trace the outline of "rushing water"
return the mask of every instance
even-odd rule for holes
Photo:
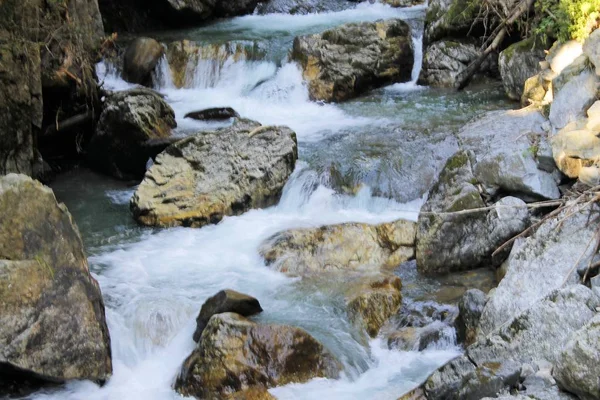
[[[400,11],[378,4],[361,4],[355,9],[332,13],[296,16],[284,15],[248,16],[225,21],[198,30],[164,34],[163,40],[187,38],[209,44],[245,40],[266,42],[267,52],[263,60],[227,60],[217,67],[201,62],[194,66],[194,78],[188,86],[177,90],[170,79],[168,62],[161,62],[158,87],[175,111],[180,136],[216,126],[182,118],[185,113],[209,107],[232,106],[243,116],[267,124],[286,124],[297,132],[301,159],[277,206],[226,218],[220,224],[199,229],[152,229],[135,226],[128,212],[128,201],[134,189],[83,170],[61,176],[53,186],[59,198],[67,203],[82,232],[92,271],[102,287],[112,341],[114,375],[103,388],[89,382],[71,382],[60,390],[35,393],[34,399],[165,399],[180,398],[171,388],[183,360],[192,351],[195,317],[206,298],[227,287],[258,297],[265,311],[255,320],[301,326],[318,339],[344,364],[344,376],[338,380],[318,379],[305,384],[288,385],[270,390],[279,399],[395,399],[420,383],[430,372],[461,351],[451,342],[418,353],[389,350],[382,339],[371,340],[347,322],[341,294],[322,282],[289,278],[266,267],[257,250],[262,240],[283,229],[347,222],[382,223],[400,218],[415,219],[425,194],[407,191],[412,181],[392,167],[386,183],[408,188],[402,201],[377,196],[386,190],[368,187],[380,182],[358,173],[358,187],[348,195],[335,188],[328,162],[337,157],[341,170],[355,164],[365,170],[381,168],[380,159],[393,156],[402,143],[395,139],[405,131],[445,135],[439,143],[439,153],[450,153],[453,145],[446,140],[453,128],[477,112],[503,106],[497,91],[457,93],[421,88],[415,82],[420,70],[422,6]],[[413,73],[413,82],[391,86],[343,105],[311,103],[298,67],[284,58],[294,36],[318,31],[346,22],[402,17],[413,25],[417,60]],[[439,290],[439,284],[419,281],[413,268],[398,272],[408,282],[406,299],[423,297],[423,287]],[[101,63],[97,70],[107,89],[122,90],[132,86],[119,79],[114,68]],[[336,142],[335,155],[329,151]]]

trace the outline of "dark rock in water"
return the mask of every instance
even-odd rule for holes
[[[0,43],[0,175],[11,173],[20,173],[31,175],[34,161],[34,138],[41,127],[43,110],[42,101],[42,89],[40,65],[40,51],[37,44]]]
[[[181,140],[168,148],[158,156],[131,200],[131,208],[135,218],[144,225],[159,226],[182,226],[199,227],[212,223],[218,223],[225,215],[238,215],[252,208],[270,206],[278,200],[284,186],[294,169],[297,156],[296,134],[287,127],[263,126],[256,122],[247,120],[239,120],[230,127],[211,132],[204,132]]]
[[[212,108],[188,113],[183,117],[192,119],[205,121],[206,120],[226,120],[232,118],[240,118],[240,115],[233,109],[229,107],[225,107],[221,108]]]
[[[341,366],[324,347],[304,330],[290,326],[268,325],[256,324],[237,314],[231,313],[213,315],[206,327],[196,348],[183,364],[181,372],[175,384],[175,390],[184,395],[190,395],[200,398],[223,398],[236,392],[241,392],[256,386],[262,386],[268,388],[293,383],[302,383],[318,377],[337,378]]]
[[[259,14],[281,13],[290,14],[302,14],[343,11],[342,10],[357,6],[355,2],[343,0],[273,0],[262,3],[257,9]]]
[[[171,131],[176,125],[174,112],[168,104],[154,91],[140,88],[111,94],[107,99],[95,132],[87,148],[88,156],[88,161],[95,169],[120,179],[140,179],[145,173],[147,160],[157,155],[151,151],[156,149],[147,142],[151,140],[167,140],[171,135]]]
[[[501,244],[526,228],[529,221],[529,213],[523,200],[512,197],[506,197],[497,202],[494,209],[489,211],[460,214],[451,214],[458,211],[476,209],[485,207],[472,170],[469,156],[466,152],[461,151],[449,159],[437,182],[431,190],[427,201],[423,207],[418,219],[416,250],[417,268],[424,274],[432,275],[477,268],[484,265],[499,265],[508,254],[502,254],[495,258],[490,256]]]
[[[0,178],[0,262],[0,365],[0,390],[11,382],[5,381],[6,373],[11,376],[7,380],[35,385],[41,382],[63,382],[69,380],[83,380],[106,381],[112,373],[110,338],[105,318],[105,310],[100,288],[90,273],[79,232],[65,206],[58,203],[50,189],[23,175],[10,174]]]
[[[231,290],[227,289],[219,292],[215,295],[211,297],[204,303],[196,320],[197,326],[193,336],[194,341],[198,342],[206,326],[213,315],[229,312],[237,313],[245,317],[251,316],[259,313],[263,311],[258,300],[256,298]]]
[[[136,38],[128,47],[124,55],[123,66],[123,77],[126,81],[147,86],[151,86],[151,74],[154,70],[160,59],[164,55],[164,50],[162,45],[154,39],[145,37]]]
[[[308,83],[310,96],[314,100],[332,101],[339,102],[355,97],[368,90],[393,83],[410,81],[414,57],[410,26],[399,18],[385,21],[346,24],[319,34],[296,37],[293,46],[292,58],[300,63],[304,78]]]
[[[486,294],[480,290],[476,289],[469,289],[462,297],[458,304],[459,312],[456,323],[457,338],[459,342],[462,342],[467,346],[471,344],[475,341],[477,334],[476,330],[484,308],[486,303]]]

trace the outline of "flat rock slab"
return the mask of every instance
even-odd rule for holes
[[[155,163],[148,171],[131,201],[131,208],[135,219],[143,225],[167,227],[176,226],[199,227],[212,223],[218,223],[224,216],[241,214],[250,209],[270,206],[277,202],[284,186],[294,169],[297,158],[297,143],[295,133],[287,127],[265,126],[251,120],[239,120],[233,126],[215,131],[198,134],[179,141],[157,156]]]

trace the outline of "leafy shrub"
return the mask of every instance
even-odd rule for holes
[[[598,25],[600,18],[600,0],[536,0],[535,4],[536,22],[535,20],[536,33],[550,36],[564,42],[573,39],[581,41],[585,40],[589,35]]]

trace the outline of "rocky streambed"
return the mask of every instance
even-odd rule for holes
[[[292,10],[284,0],[257,8],[257,14],[223,20],[201,28],[160,33],[151,38],[126,39],[127,51],[96,65],[104,95],[102,109],[85,153],[86,165],[58,176],[49,189],[21,174],[0,177],[0,211],[7,215],[0,230],[0,370],[0,392],[36,399],[174,399],[183,396],[212,399],[366,399],[597,398],[597,314],[600,308],[597,259],[597,179],[595,131],[597,127],[597,35],[556,62],[564,50],[556,45],[546,57],[538,48],[515,45],[481,66],[476,83],[460,94],[449,88],[479,52],[473,41],[454,38],[470,24],[444,20],[458,4],[433,2],[425,18],[426,7],[393,1],[393,5],[310,2]],[[201,5],[195,18],[245,12]],[[506,99],[505,93],[532,105],[521,109]],[[487,80],[499,72],[503,82]]]

